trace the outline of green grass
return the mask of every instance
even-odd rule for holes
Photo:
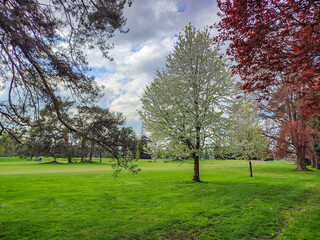
[[[142,170],[137,176],[124,171],[115,179],[109,162],[90,164],[59,164],[46,164],[15,158],[2,158],[0,162],[0,239],[275,239],[320,239],[320,171],[296,172],[294,164],[286,162],[253,162],[254,178],[249,177],[248,163],[244,161],[201,161],[200,173],[201,183],[191,182],[193,168],[192,161],[187,161],[182,164],[175,162],[165,163],[161,160],[156,162],[139,161],[139,166]]]

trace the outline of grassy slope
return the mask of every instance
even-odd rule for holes
[[[249,178],[248,163],[244,161],[202,161],[200,174],[202,183],[191,182],[193,166],[191,162],[186,162],[180,166],[175,162],[170,163],[139,161],[142,172],[135,176],[125,172],[120,174],[119,178],[114,179],[109,164],[43,164],[14,159],[0,159],[0,239],[181,239],[320,239],[320,190],[320,171],[300,172],[294,171],[294,165],[286,162],[253,162],[254,178]]]

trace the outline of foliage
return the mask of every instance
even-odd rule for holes
[[[112,112],[107,109],[103,109],[97,106],[78,106],[70,111],[73,106],[74,102],[61,103],[61,107],[60,111],[65,121],[77,128],[77,132],[70,131],[66,126],[59,121],[54,110],[54,106],[48,105],[40,112],[40,123],[32,127],[23,128],[22,142],[23,146],[20,151],[20,155],[32,157],[34,156],[67,157],[70,163],[74,156],[80,156],[83,163],[85,158],[89,153],[89,162],[92,162],[93,155],[106,155],[107,152],[113,158],[117,159],[118,166],[116,166],[118,172],[122,168],[131,169],[134,173],[136,165],[131,164],[137,147],[137,142],[135,134],[132,128],[123,127],[125,119],[122,114]]]
[[[106,41],[113,36],[114,31],[118,29],[122,32],[127,32],[122,28],[126,21],[122,12],[127,0],[106,1],[96,0],[88,1],[78,0],[70,1],[50,0],[46,1],[30,0],[26,1],[6,0],[0,2],[0,60],[1,64],[0,75],[3,83],[2,87],[7,86],[8,94],[8,100],[0,104],[1,128],[10,131],[13,123],[24,123],[31,124],[29,120],[34,118],[38,120],[40,110],[44,104],[52,104],[59,120],[73,131],[77,131],[64,120],[60,111],[61,105],[60,96],[66,96],[66,90],[76,99],[81,102],[87,104],[93,101],[99,94],[99,87],[93,79],[86,74],[88,70],[86,57],[83,51],[85,47],[89,48],[98,47],[106,57],[111,46]]]
[[[10,159],[0,158],[1,166],[0,170],[1,186],[0,196],[1,202],[0,212],[1,218],[0,230],[2,238],[7,239],[111,239],[240,239],[272,239],[277,237],[281,239],[318,239],[320,235],[319,223],[320,215],[319,172],[312,171],[305,173],[294,171],[294,164],[282,161],[268,162],[255,162],[256,178],[247,179],[247,164],[242,161],[201,161],[203,183],[194,183],[190,181],[184,181],[189,175],[193,165],[192,161],[185,161],[182,165],[174,161],[169,163],[141,161],[140,165],[144,170],[138,175],[133,177],[128,173],[122,173],[115,181],[108,162],[91,164],[74,164],[66,166],[62,164],[47,164]],[[68,161],[59,159],[63,164]],[[44,162],[52,160],[43,159]]]
[[[118,152],[120,145],[119,141],[120,137],[120,131],[119,126],[123,125],[125,120],[122,114],[118,113],[112,113],[107,109],[103,109],[97,106],[90,107],[88,106],[81,106],[77,108],[77,112],[74,116],[73,120],[75,125],[78,130],[77,134],[80,140],[81,147],[80,147],[82,162],[87,152],[87,141],[91,142],[90,150],[92,155],[93,148],[96,143],[103,147],[115,157],[121,157],[119,152]]]
[[[302,154],[301,158],[311,157],[313,153],[314,149],[313,150],[314,142],[312,136],[313,130],[310,126],[306,126],[300,121],[288,121],[285,125],[281,126],[279,134],[278,143],[278,150],[279,148],[278,155],[279,157],[283,157],[287,155],[289,152],[297,154],[298,159]],[[298,162],[297,168],[299,168],[299,164]],[[293,146],[293,148],[290,147]],[[304,161],[305,163],[305,158]]]
[[[59,157],[67,157],[71,163],[72,156],[73,158],[76,153],[76,146],[74,140],[74,134],[65,126],[59,121],[52,105],[48,104],[40,111],[38,123],[34,124],[33,123],[33,127],[19,127],[21,145],[18,152],[19,156],[32,157],[36,156]],[[66,121],[70,122],[69,110],[73,106],[74,102],[60,102],[60,114]]]
[[[17,146],[17,142],[6,132],[2,132],[1,136],[0,137],[0,155],[3,156],[10,156],[15,155]]]
[[[231,152],[234,152],[237,159],[241,159],[248,160],[249,162],[250,177],[253,177],[252,164],[251,160],[256,159],[262,160],[268,156],[269,148],[270,141],[263,133],[262,127],[255,112],[254,105],[250,101],[248,97],[244,97],[244,98],[239,104],[235,105],[234,114],[231,116],[234,118],[234,122],[232,134],[231,147]]]
[[[167,56],[166,61],[166,68],[162,71],[157,71],[155,80],[147,87],[141,98],[142,104],[142,109],[139,113],[143,121],[143,124],[147,131],[151,133],[152,144],[159,152],[174,151],[176,156],[186,155],[194,157],[195,164],[194,181],[200,181],[199,174],[199,157],[213,150],[213,148],[226,132],[226,125],[227,120],[224,114],[227,112],[227,104],[233,94],[233,84],[230,73],[226,67],[226,63],[219,54],[217,47],[213,48],[212,42],[210,38],[208,30],[200,31],[190,25],[185,27],[184,32],[179,34],[177,42],[172,53]]]
[[[234,152],[240,153],[237,158],[248,160],[255,159],[265,159],[268,155],[269,144],[270,142],[268,138],[264,134],[257,115],[254,110],[254,105],[250,102],[248,98],[245,98],[242,103],[239,109],[235,109],[235,122],[233,134],[233,144]]]
[[[276,148],[274,152],[277,158],[282,158],[287,156],[296,158],[297,162],[297,170],[307,170],[306,165],[306,157],[310,158],[313,154],[312,146],[313,142],[311,134],[315,132],[313,130],[309,125],[309,120],[304,117],[301,109],[302,105],[300,95],[289,85],[277,85],[279,86],[269,87],[269,98],[257,103],[257,105],[260,111],[260,115],[265,119],[271,120],[267,126],[265,126],[267,135],[273,140],[273,144]]]
[[[219,13],[221,20],[216,26],[220,33],[216,40],[220,42],[229,41],[228,53],[232,56],[236,63],[234,71],[239,74],[244,82],[242,88],[246,91],[268,92],[270,86],[285,85],[291,85],[298,92],[303,92],[301,96],[304,116],[307,117],[310,115],[318,116],[320,113],[319,103],[320,99],[320,86],[319,82],[320,72],[320,1],[298,0],[271,1],[267,0],[256,1],[242,0],[226,1],[218,0],[218,6],[222,12]]]
[[[139,139],[138,138],[138,143],[139,159],[151,159],[150,150],[149,146],[151,143],[151,139],[149,137],[142,133]]]

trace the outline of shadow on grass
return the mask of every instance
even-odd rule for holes
[[[181,181],[178,183],[185,184],[204,184],[213,183],[215,182],[211,182],[203,181],[197,182],[190,180],[188,181]]]
[[[54,161],[50,161],[52,162],[44,162],[39,164],[65,164],[60,162]]]
[[[104,163],[96,162],[93,161],[91,162],[87,160],[82,161],[84,162],[78,161],[74,161],[71,163],[76,164],[92,164],[99,165]]]
[[[88,164],[93,165],[91,164],[97,165],[101,165],[106,163],[94,162],[85,161],[83,162],[80,161],[66,162],[51,161],[49,162],[42,162],[39,164],[58,164],[69,165],[71,164],[76,165],[80,164],[78,165]]]

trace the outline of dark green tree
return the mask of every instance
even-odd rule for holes
[[[151,151],[148,147],[148,144],[151,143],[151,139],[147,136],[143,134],[142,134],[140,138],[138,140],[138,150],[140,155],[139,158],[142,159],[151,159],[151,155],[148,153]]]
[[[131,163],[133,159],[133,153],[137,148],[137,139],[135,133],[131,128],[123,127],[125,120],[122,114],[110,112],[108,109],[104,109],[97,106],[78,106],[72,109],[74,102],[61,103],[61,115],[69,124],[74,126],[78,130],[74,133],[58,120],[57,113],[53,110],[54,106],[48,104],[40,113],[39,123],[31,127],[26,127],[21,130],[22,134],[21,141],[24,145],[20,149],[20,155],[28,157],[38,156],[59,157],[68,158],[68,163],[72,162],[72,157],[81,156],[81,163],[89,154],[89,162],[92,162],[93,154],[106,155],[115,159],[117,164],[117,172],[122,168],[125,168],[136,172],[135,165]]]
[[[0,155],[3,156],[7,156],[5,157],[11,156],[16,154],[17,142],[6,132],[2,132],[1,136],[0,137]]]
[[[108,155],[115,159],[117,163],[117,173],[122,168],[123,168],[135,171],[136,165],[132,164],[133,157],[137,147],[137,142],[135,133],[131,128],[123,127],[125,120],[124,116],[120,113],[114,113],[106,109],[101,108],[97,106],[82,106],[77,108],[77,112],[74,117],[73,120],[77,129],[78,129],[77,134],[79,140],[81,161],[83,162],[85,157],[89,152],[89,161],[92,161],[92,156],[95,151],[99,151],[99,155],[103,153],[108,153]]]
[[[95,145],[98,144],[103,147],[115,157],[119,157],[118,147],[119,145],[118,138],[120,138],[120,133],[119,126],[123,124],[125,119],[122,114],[115,114],[111,112],[107,109],[103,109],[97,106],[90,107],[88,106],[77,107],[77,112],[74,117],[73,120],[77,129],[77,134],[80,144],[80,151],[81,161],[82,163],[89,150],[89,161],[92,161],[92,157]]]
[[[106,58],[111,45],[107,42],[114,34],[115,30],[126,32],[123,28],[126,20],[123,16],[123,8],[127,2],[130,6],[132,1],[120,0],[74,0],[70,1],[54,0],[43,1],[37,0],[1,0],[0,5],[0,75],[2,87],[6,86],[8,91],[8,99],[0,103],[0,127],[12,133],[12,124],[18,123],[31,124],[30,119],[39,119],[39,112],[43,105],[51,103],[58,119],[68,128],[75,132],[75,128],[64,119],[61,113],[61,102],[59,97],[67,89],[72,96],[80,102],[87,104],[95,99],[99,94],[99,87],[91,76],[87,76],[88,66],[83,49],[98,47]]]
[[[136,151],[138,150],[138,140],[136,135],[134,131],[131,127],[125,127],[121,129],[120,136],[120,147],[122,150],[122,157],[125,159],[135,158]]]
[[[55,158],[60,157],[67,158],[69,163],[73,162],[72,161],[72,157],[76,154],[74,141],[72,141],[73,137],[76,134],[71,131],[57,119],[56,114],[54,110],[52,105],[48,104],[41,110],[40,115],[39,122],[32,127],[26,127],[22,130],[22,134],[21,141],[24,146],[20,149],[20,155],[27,156],[27,157],[40,156],[54,157]],[[68,122],[71,122],[71,118],[69,116],[69,109],[73,106],[74,102],[66,102],[61,104],[60,112],[63,118],[68,120]]]

